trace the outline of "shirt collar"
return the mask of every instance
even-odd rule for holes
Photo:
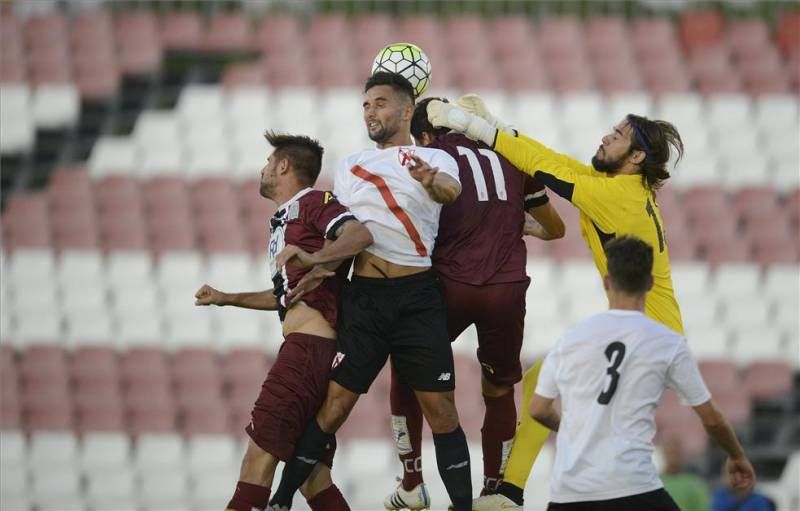
[[[280,213],[286,209],[290,204],[298,200],[308,193],[314,190],[310,187],[306,187],[298,192],[291,198],[287,201],[278,207],[276,215]]]

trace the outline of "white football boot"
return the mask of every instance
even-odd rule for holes
[[[399,510],[404,509],[415,510],[423,510],[430,508],[430,498],[426,487],[423,482],[410,491],[405,491],[401,481],[394,492],[387,496],[383,503],[386,510]]]
[[[500,494],[493,494],[479,497],[473,500],[473,511],[493,511],[516,510],[522,510],[523,508],[505,496]]]

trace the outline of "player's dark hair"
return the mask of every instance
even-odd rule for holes
[[[642,150],[645,154],[645,158],[641,164],[642,178],[644,186],[654,192],[660,188],[665,180],[670,177],[667,167],[672,147],[677,153],[676,164],[682,157],[684,149],[682,140],[675,126],[668,122],[660,120],[651,120],[645,117],[632,114],[627,114],[627,120],[632,130],[631,150]]]
[[[416,105],[414,113],[412,117],[410,129],[413,136],[416,140],[420,140],[423,133],[428,133],[436,137],[447,133],[450,128],[442,127],[435,128],[430,122],[427,115],[427,106],[430,101],[437,100],[447,103],[450,102],[445,98],[429,97],[422,100]]]
[[[400,74],[381,71],[379,71],[370,76],[365,85],[364,90],[365,93],[375,86],[384,85],[390,86],[394,91],[408,97],[413,105],[415,101],[415,97],[414,88],[408,80]]]
[[[607,258],[608,275],[613,282],[616,288],[623,292],[636,295],[646,293],[651,285],[653,262],[653,249],[648,243],[637,238],[629,236],[621,236],[607,242],[603,247]]]
[[[264,133],[265,138],[275,149],[274,158],[279,159],[287,158],[295,172],[296,177],[309,185],[313,185],[320,174],[324,150],[318,141],[307,136],[278,133],[269,130]]]

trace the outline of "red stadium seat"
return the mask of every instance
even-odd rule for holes
[[[752,244],[753,258],[759,263],[763,265],[779,264],[784,263],[800,263],[800,245],[797,241],[796,237],[792,238],[758,240]]]
[[[224,403],[220,401],[214,407],[188,412],[182,416],[182,431],[186,436],[203,435],[217,435],[230,433],[231,427],[228,416],[225,412],[225,408]]]
[[[349,55],[352,51],[350,43],[350,30],[347,20],[343,15],[337,14],[327,14],[313,17],[305,34],[305,37],[309,44],[309,48],[312,54],[322,54],[333,51],[342,51]]]
[[[167,402],[155,402],[150,406],[128,411],[126,417],[125,425],[129,434],[135,435],[139,435],[143,433],[167,433],[175,431],[177,424],[177,415],[173,405]]]
[[[743,387],[753,400],[778,398],[787,396],[791,392],[793,383],[793,377],[792,368],[785,362],[757,362],[750,365],[744,372]]]
[[[42,384],[65,385],[69,379],[69,373],[66,352],[60,346],[39,344],[28,347],[23,353],[19,365],[20,375],[24,384]]]
[[[185,11],[171,12],[166,14],[163,19],[160,28],[160,38],[166,50],[171,51],[197,51],[201,46],[204,29],[202,20],[198,12],[191,10],[183,10]]]
[[[116,31],[115,31],[120,67],[123,74],[132,75],[137,75],[153,73],[160,68],[161,60],[161,50],[156,21],[152,13],[144,10],[122,12],[116,21]]]
[[[120,367],[122,380],[128,384],[136,382],[170,382],[170,376],[169,365],[165,352],[159,348],[139,347],[130,349],[121,355]]]
[[[143,206],[142,194],[140,190],[139,183],[135,178],[128,176],[109,176],[95,182],[95,195],[97,207],[100,211],[117,210],[135,210],[140,211]]]
[[[222,373],[225,381],[232,385],[241,385],[246,386],[252,384],[260,385],[266,377],[269,368],[269,364],[266,356],[262,349],[255,349],[238,348],[229,351],[223,355],[221,362]]]
[[[71,373],[73,381],[77,384],[93,382],[101,382],[105,384],[110,384],[118,381],[119,377],[119,366],[115,352],[111,347],[103,346],[83,346],[74,351],[71,363]]]
[[[722,263],[745,263],[751,261],[752,257],[749,243],[745,240],[738,238],[722,238],[718,239],[708,239],[699,241],[700,247],[706,261],[714,267]]]
[[[726,34],[727,43],[736,55],[746,57],[767,48],[773,48],[770,40],[769,29],[764,20],[758,17],[752,17],[739,20],[733,20],[728,23]]]
[[[775,37],[779,48],[786,55],[798,55],[800,51],[800,30],[797,29],[800,24],[800,10],[795,10],[784,11],[780,17],[777,24]]]
[[[683,44],[690,52],[700,48],[715,44],[723,39],[724,21],[720,11],[716,10],[708,9],[706,10],[688,10],[683,13],[679,22],[679,33]]]
[[[202,49],[213,52],[245,52],[249,50],[251,46],[251,28],[249,20],[243,12],[234,12],[218,13],[212,17],[206,32],[201,40],[202,42]]]
[[[305,45],[297,17],[289,15],[275,14],[274,15],[266,16],[257,28],[255,36],[255,47],[262,52],[269,53],[278,53],[295,49],[298,44]]]
[[[714,397],[715,402],[728,421],[734,426],[747,424],[751,418],[751,401],[749,395],[743,392],[740,387],[734,387],[726,390],[720,389]]]
[[[172,363],[172,374],[175,381],[181,383],[192,383],[213,378],[218,378],[220,370],[216,355],[212,350],[203,348],[188,348],[179,351],[174,355]]]
[[[700,216],[713,217],[729,215],[728,207],[728,198],[726,194],[721,188],[717,187],[702,186],[692,188],[685,193],[682,198],[682,205],[686,213],[687,219],[691,221]]]
[[[740,381],[737,367],[732,361],[718,360],[705,360],[698,363],[701,374],[709,389],[712,395],[716,395],[717,391],[723,391],[730,388],[740,388]]]
[[[264,86],[266,82],[265,64],[262,62],[248,63],[232,64],[225,69],[222,79],[223,86],[227,89],[242,87]]]

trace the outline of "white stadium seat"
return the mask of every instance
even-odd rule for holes
[[[718,326],[713,326],[702,328],[694,328],[688,325],[686,328],[686,338],[691,351],[694,357],[698,360],[724,360],[730,358],[731,348],[731,342],[730,337],[725,329]]]
[[[216,469],[223,469],[230,470],[238,466],[240,459],[237,460],[238,450],[232,437],[228,436],[214,435],[198,435],[189,439],[187,443],[188,459],[187,467],[190,473],[197,474],[207,471],[212,471]]]
[[[191,499],[196,509],[214,509],[222,503],[227,502],[231,497],[236,486],[238,475],[238,468],[232,466],[224,468],[218,468],[214,470],[209,470],[194,474],[192,477],[192,484]],[[303,509],[303,506],[299,505],[302,498],[299,494],[292,509]]]
[[[121,505],[129,506],[129,509],[135,509],[135,505],[138,495],[135,474],[129,466],[125,466],[87,473],[87,499],[95,509],[116,509]]]
[[[153,264],[150,252],[140,251],[118,251],[109,253],[107,260],[107,280],[110,286],[116,288],[120,288],[146,280],[152,279],[152,268]]]
[[[4,274],[4,278],[8,278],[8,283],[14,286],[28,286],[42,284],[46,285],[55,280],[55,259],[52,252],[48,250],[30,249],[21,249],[14,252],[7,263],[6,269],[7,273]]]
[[[87,250],[65,250],[60,255],[58,261],[58,275],[57,279],[61,287],[82,283],[95,283],[99,285],[104,285],[105,281],[105,268],[103,256],[99,251]]]
[[[30,441],[28,462],[33,473],[45,469],[53,469],[65,467],[71,468],[78,464],[78,446],[76,436],[70,432],[38,432],[31,435]]]
[[[176,108],[177,113],[182,120],[189,123],[200,122],[216,122],[223,117],[224,103],[224,95],[221,85],[206,85],[192,84],[184,87],[181,92]]]
[[[648,117],[652,117],[653,105],[652,96],[645,93],[620,93],[610,95],[606,100],[608,107],[608,117],[614,125],[623,119],[629,114],[633,114]]]
[[[751,105],[750,96],[743,94],[716,94],[708,97],[707,102],[708,116],[704,119],[712,128],[721,129],[743,129],[752,128],[749,124],[751,112]]]
[[[93,345],[109,343],[115,338],[114,334],[115,330],[112,316],[104,309],[99,309],[93,312],[85,312],[77,314],[67,315],[65,319],[66,337],[72,346],[83,345]]]
[[[238,87],[227,92],[225,104],[225,109],[230,123],[241,123],[243,118],[251,118],[260,119],[265,116],[268,110],[271,106],[271,94],[268,88],[262,87]],[[266,129],[266,125],[263,125],[262,130]]]
[[[34,498],[37,502],[51,504],[63,500],[70,501],[79,499],[81,494],[80,485],[80,472],[71,467],[50,468],[44,464],[31,472],[32,493]],[[66,510],[66,506],[62,508]]]
[[[199,252],[193,251],[166,251],[161,254],[155,267],[156,277],[160,287],[165,288],[175,284],[180,285],[186,285],[190,284],[198,287],[206,281],[205,272],[205,261],[203,257]]]
[[[755,98],[755,110],[754,119],[759,129],[766,137],[778,135],[782,129],[787,129],[791,134],[791,129],[796,128],[798,121],[798,98],[789,94],[776,94],[774,95],[763,95]]]
[[[60,294],[61,296],[62,309],[66,314],[87,313],[103,313],[107,302],[107,291],[104,286],[88,282],[78,283],[62,287]]]
[[[174,151],[176,147],[180,145],[181,135],[178,116],[174,112],[168,111],[164,111],[146,110],[139,115],[133,133],[133,138],[139,148],[148,148],[156,146],[163,148],[170,148]]]
[[[714,291],[718,297],[722,297],[730,299],[756,296],[760,286],[761,276],[760,270],[756,265],[741,263],[724,263],[719,266],[714,274],[713,285]]]
[[[128,137],[119,137],[103,136],[94,144],[88,163],[90,174],[94,179],[110,175],[129,175],[137,173],[140,156],[134,141]]]
[[[701,124],[706,115],[706,107],[701,96],[696,93],[676,93],[660,95],[657,108],[657,118],[668,120],[678,128],[679,132],[683,133],[684,127],[695,126]]]
[[[723,300],[725,314],[724,315],[726,325],[730,328],[746,330],[761,327],[768,327],[771,305],[769,301],[765,300],[743,300],[734,298],[729,300]]]
[[[74,126],[78,121],[80,110],[80,100],[78,91],[73,85],[61,84],[41,84],[37,88],[33,98],[32,110],[36,126],[45,129],[60,129]]]
[[[83,470],[87,473],[104,473],[112,471],[125,469],[130,464],[131,439],[127,434],[110,432],[89,432],[84,435],[81,443],[80,456],[80,463]]]
[[[139,345],[153,345],[161,343],[166,336],[164,327],[161,319],[161,315],[154,311],[148,313],[144,311],[136,314],[117,316],[117,333],[114,339],[118,348],[126,348]]]
[[[160,176],[165,176],[176,177],[185,174],[185,161],[186,157],[182,145],[176,142],[172,145],[164,145],[162,146],[153,144],[139,145],[140,159],[139,176],[146,178],[150,178]]]
[[[143,474],[160,469],[165,470],[173,469],[177,471],[179,467],[185,466],[186,454],[183,439],[179,434],[167,433],[148,433],[140,436],[137,441],[134,452],[134,461],[138,471]]]
[[[33,342],[57,342],[63,338],[62,319],[58,310],[51,310],[45,315],[40,314],[28,315],[15,315],[13,319],[14,323],[14,336],[13,340],[19,348]]]
[[[144,509],[152,510],[161,509],[180,509],[186,506],[189,493],[187,475],[180,469],[154,469],[140,473],[140,494]]]

